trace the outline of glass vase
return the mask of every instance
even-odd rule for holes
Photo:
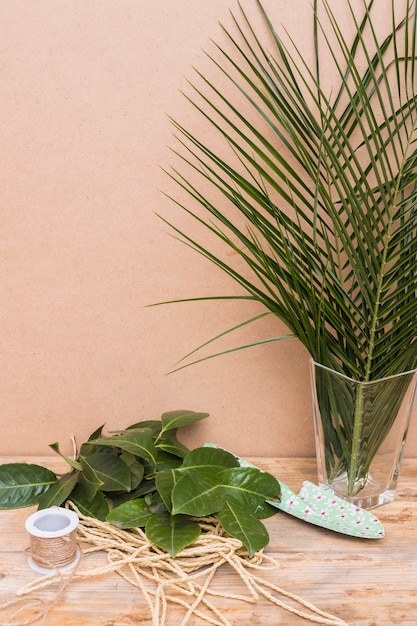
[[[403,452],[416,394],[417,370],[407,372],[368,382],[357,381],[311,360],[310,367],[319,484],[330,488],[339,496],[363,508],[369,509],[390,502],[394,499]]]

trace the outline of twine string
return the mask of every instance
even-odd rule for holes
[[[31,544],[30,553],[34,563],[38,566],[55,570],[65,567],[74,562],[77,554],[77,547],[76,530],[60,537],[44,538],[31,535]]]
[[[38,626],[45,624],[47,616],[54,605],[58,603],[63,599],[66,589],[70,583],[81,561],[81,557],[74,569],[64,575],[57,570],[43,578],[53,579],[56,584],[57,580],[61,583],[53,598],[49,600],[34,596],[31,600],[19,596],[27,595],[16,593],[17,598],[0,604],[0,612],[2,615],[6,614],[5,621],[0,621],[0,626],[28,626],[32,624],[38,624]],[[35,587],[39,579],[32,582]],[[27,617],[25,616],[29,611],[30,613]],[[30,549],[26,551],[30,554]],[[49,568],[51,564],[47,562]]]
[[[217,597],[254,604],[261,596],[272,604],[303,619],[328,626],[348,626],[344,620],[323,611],[304,599],[277,586],[261,576],[263,572],[279,567],[279,563],[262,551],[250,558],[239,540],[226,536],[217,520],[210,518],[200,521],[203,533],[192,545],[182,550],[175,559],[167,553],[149,542],[143,530],[139,528],[124,530],[105,522],[84,516],[71,504],[80,520],[77,532],[78,540],[83,546],[85,555],[104,551],[107,555],[107,563],[87,569],[76,567],[66,579],[66,584],[59,594],[61,599],[69,580],[83,580],[115,571],[130,584],[141,591],[148,607],[153,626],[167,626],[169,617],[168,606],[177,605],[186,610],[180,626],[186,626],[193,615],[213,626],[233,626],[215,603]],[[227,563],[243,582],[246,593],[231,593],[213,588],[212,584],[219,567]],[[18,591],[17,595],[21,597],[49,586],[62,579],[62,575],[52,573],[33,581]],[[291,600],[291,605],[277,596]],[[25,626],[20,623],[12,626]]]
[[[67,587],[71,581],[80,562],[81,558],[75,567],[67,573],[63,574],[60,569],[74,562],[78,551],[82,554],[78,544],[75,530],[61,537],[41,538],[31,535],[30,547],[25,552],[31,557],[35,564],[41,567],[50,569],[51,573],[42,578],[60,582],[60,586],[52,599],[48,600],[35,596],[30,600],[20,597],[22,594],[16,593],[18,597],[0,604],[0,613],[5,616],[5,621],[0,621],[0,626],[27,626],[34,624],[43,625],[52,607],[63,599]],[[36,590],[41,579],[36,579],[32,583]]]

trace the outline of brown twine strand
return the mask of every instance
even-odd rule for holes
[[[7,614],[6,621],[1,621],[0,626],[28,626],[36,623],[40,626],[45,624],[47,616],[54,605],[58,603],[63,599],[66,589],[74,576],[75,572],[81,561],[82,553],[80,551],[80,559],[75,567],[70,572],[63,574],[58,570],[46,576],[53,578],[55,582],[61,582],[59,589],[51,600],[46,600],[39,597],[33,597],[31,601],[18,597],[17,599],[8,601],[0,605],[0,612]],[[53,569],[52,563],[46,560],[44,566]],[[30,549],[25,552],[30,553],[33,559],[34,556]],[[24,595],[17,592],[17,596]],[[28,618],[24,615],[29,612]],[[32,582],[36,583],[36,580]]]
[[[32,558],[35,564],[41,567],[52,569],[57,569],[65,567],[69,565],[75,560],[77,553],[76,529],[68,534],[60,537],[47,538],[43,538],[35,536],[31,536],[31,548],[30,550]]]
[[[73,580],[82,580],[112,572],[116,572],[129,583],[141,591],[148,607],[153,626],[167,626],[169,605],[178,605],[186,611],[180,626],[186,626],[193,615],[214,626],[233,626],[214,603],[216,597],[232,600],[253,603],[263,597],[273,604],[306,620],[328,626],[348,626],[345,621],[320,609],[298,596],[283,589],[261,577],[260,573],[279,567],[279,562],[260,551],[251,559],[239,540],[226,536],[217,520],[213,518],[199,520],[203,533],[192,545],[182,550],[175,559],[167,553],[150,543],[142,529],[122,530],[108,523],[85,516],[71,503],[80,520],[77,531],[78,541],[84,545],[84,555],[101,551],[107,552],[107,564],[88,569],[74,568],[69,574],[51,573],[33,581],[18,591],[16,596],[21,597],[49,586],[59,581],[64,581],[56,599],[45,607],[47,612],[39,617],[44,621],[51,605],[61,599],[69,582]],[[211,585],[217,571],[223,564],[228,564],[244,583],[247,593],[230,593],[213,589]],[[35,617],[31,622],[16,622],[0,623],[0,626],[25,626],[36,621]],[[276,595],[281,595],[299,605],[302,609],[281,600]]]
[[[0,626],[26,626],[42,620],[41,623],[43,624],[46,617],[46,610],[45,602],[39,598],[35,598],[30,602],[22,602],[22,600],[11,600],[0,604],[0,611],[3,613],[11,613],[6,617],[7,621],[1,621]],[[26,619],[23,614],[29,610],[31,614]]]

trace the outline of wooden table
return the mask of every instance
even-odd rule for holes
[[[374,511],[384,525],[386,537],[376,540],[355,539],[313,526],[280,512],[266,521],[271,541],[266,551],[280,561],[280,567],[267,575],[275,584],[302,597],[325,611],[345,620],[350,626],[417,626],[417,460],[406,459],[403,463],[395,502]],[[67,587],[64,597],[51,609],[45,622],[46,626],[152,626],[147,607],[139,591],[131,586],[115,573],[83,581],[74,581]],[[24,550],[29,546],[29,538],[24,528],[24,521],[35,509],[0,511],[0,602],[13,598],[16,591],[38,576],[29,568]],[[254,604],[229,601],[220,606],[228,620],[235,626],[261,625],[266,626],[300,626],[312,623],[261,600]],[[316,480],[314,460],[310,459],[276,459],[254,458],[252,462],[270,472],[297,492],[304,479]],[[60,471],[60,460],[49,457],[18,459],[0,458],[1,463],[23,461],[45,465],[56,471]],[[239,582],[225,570],[218,573],[216,585],[234,592],[240,592]],[[178,626],[184,614],[175,609],[170,614],[168,625]],[[188,622],[192,626],[198,626],[206,622],[194,617]],[[51,594],[50,589],[36,595]],[[85,558],[100,558],[100,554]],[[0,611],[0,626],[4,622]]]

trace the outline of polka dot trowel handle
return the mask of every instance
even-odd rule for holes
[[[370,538],[374,539],[384,537],[384,529],[381,523],[373,513],[359,507],[338,497],[330,489],[318,486],[306,480],[297,495],[281,482],[281,502],[268,502],[273,506],[304,521],[341,533],[361,538]]]

